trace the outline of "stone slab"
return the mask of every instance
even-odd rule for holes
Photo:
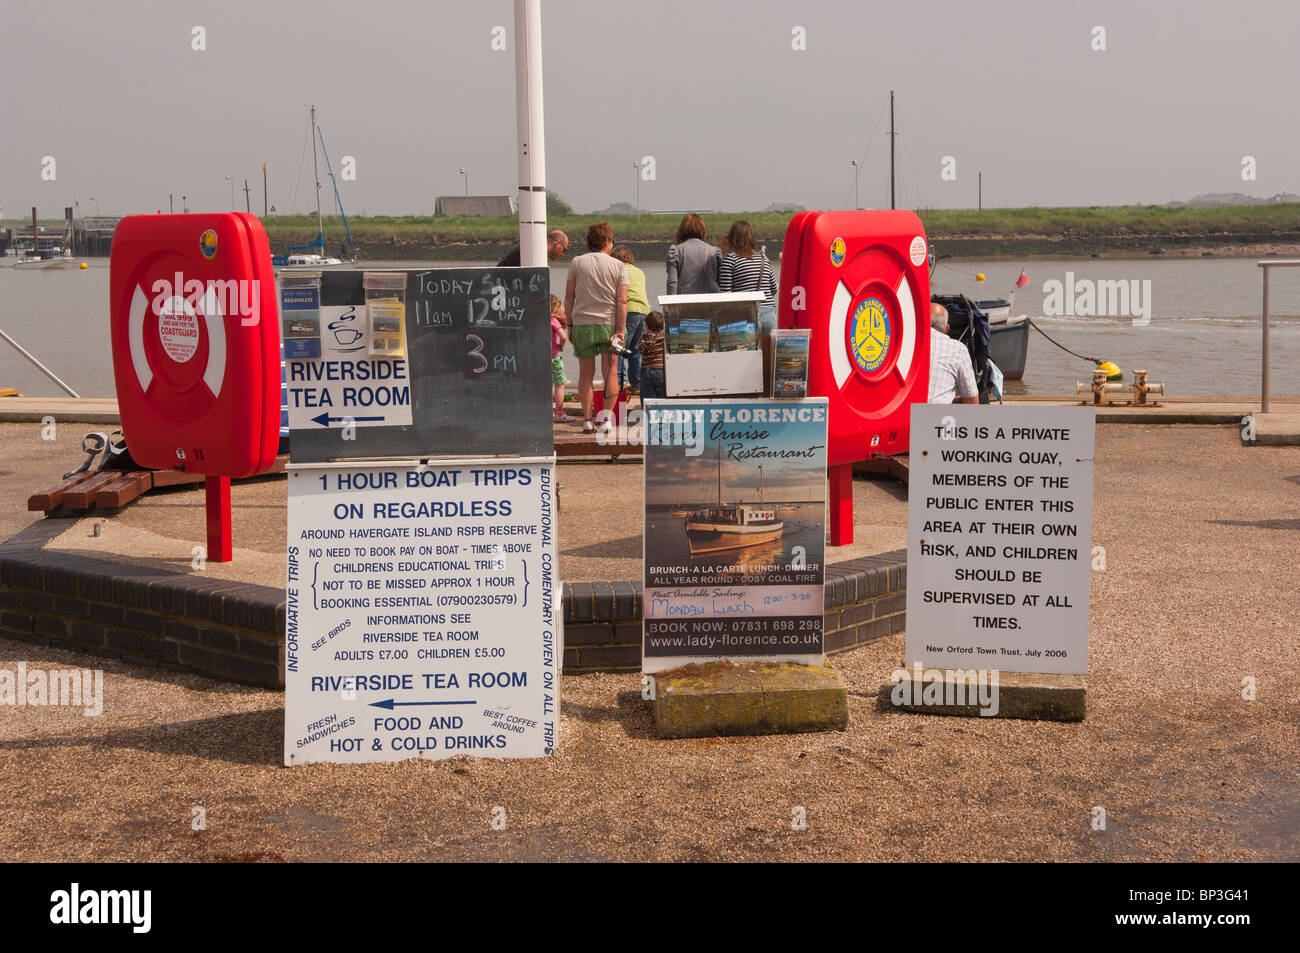
[[[732,662],[720,661],[681,667],[656,674],[652,705],[658,738],[681,738],[845,730],[848,724],[847,691],[837,672],[827,667],[775,662]]]
[[[121,421],[116,398],[28,397],[8,397],[0,400],[0,422],[40,423],[47,417],[53,417],[57,423],[80,423],[102,425],[116,425]]]
[[[1040,673],[998,672],[995,685],[989,683],[985,689],[990,714],[985,715],[977,693],[971,684],[960,685],[955,670],[925,669],[919,673],[915,667],[902,670],[905,674],[896,685],[889,686],[891,704],[900,710],[926,714],[972,717],[994,717],[1033,720],[1082,721],[1086,713],[1086,682],[1084,676]],[[938,703],[927,703],[924,691],[928,687],[934,700],[942,690],[942,700]],[[964,691],[964,704],[958,704],[963,698],[958,692],[959,687]],[[940,677],[937,682],[930,678],[937,671]]]
[[[1289,407],[1287,412],[1255,413],[1254,416],[1256,440],[1252,444],[1260,446],[1300,446],[1300,412],[1293,412]]]

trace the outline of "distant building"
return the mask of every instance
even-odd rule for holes
[[[515,197],[502,195],[462,196],[437,196],[435,204],[435,215],[479,217],[497,217],[515,215],[517,211]]]
[[[1251,196],[1237,192],[1224,192],[1222,193],[1207,193],[1195,196],[1187,201],[1175,201],[1168,204],[1172,207],[1228,207],[1232,206],[1295,203],[1300,201],[1300,196],[1293,193],[1280,193],[1266,198]]]
[[[719,214],[718,210],[710,208],[656,209],[637,209],[632,203],[624,202],[616,202],[602,210],[592,211],[592,215],[633,215],[637,214],[660,215],[682,215],[693,212],[701,215],[710,214]]]

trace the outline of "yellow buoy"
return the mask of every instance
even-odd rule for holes
[[[985,275],[982,273],[976,273],[976,279],[979,283],[985,281]]]
[[[79,266],[81,270],[85,270],[89,267],[88,266],[86,262],[82,262]]]
[[[1108,381],[1122,380],[1123,374],[1121,369],[1114,363],[1109,361],[1098,364],[1098,369],[1106,371],[1106,376]]]

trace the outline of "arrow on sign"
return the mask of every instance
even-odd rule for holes
[[[382,421],[387,419],[383,416],[351,417],[331,416],[327,413],[323,413],[311,419],[311,421],[327,428],[331,422],[341,422],[349,419],[357,423],[361,422]]]
[[[397,702],[392,699],[370,703],[370,707],[378,707],[391,710],[396,706],[418,706],[441,705],[476,705],[477,701],[429,701],[407,702]]]

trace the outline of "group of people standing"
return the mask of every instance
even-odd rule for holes
[[[558,422],[573,420],[563,410],[564,375],[561,350],[570,341],[579,363],[579,394],[584,432],[596,432],[593,389],[596,360],[600,358],[605,400],[612,401],[625,386],[641,397],[664,396],[662,314],[650,309],[644,272],[635,265],[633,252],[625,245],[615,245],[612,228],[604,221],[590,226],[586,237],[587,253],[576,256],[570,265],[563,301],[552,295],[552,378],[555,389],[554,419]],[[777,285],[775,270],[764,251],[756,249],[751,227],[744,219],[734,222],[720,247],[709,243],[707,225],[697,213],[687,213],[680,222],[666,261],[668,294],[706,294],[736,291],[761,291],[764,297],[760,310],[761,334],[775,329]],[[557,261],[569,244],[563,231],[548,234],[548,257]]]
[[[650,309],[644,272],[634,264],[633,252],[625,245],[614,245],[613,231],[605,221],[590,226],[586,240],[588,252],[572,259],[564,299],[551,295],[553,397],[555,422],[573,421],[564,408],[565,374],[562,357],[563,347],[571,342],[580,367],[579,390],[584,432],[595,432],[593,383],[597,356],[601,360],[605,400],[611,402],[626,385],[633,396],[664,397],[664,323],[662,313]],[[768,334],[776,327],[778,281],[764,250],[756,250],[751,226],[744,220],[734,221],[720,247],[709,243],[707,225],[697,213],[684,215],[666,257],[667,294],[706,294],[737,291],[761,291],[760,334]],[[936,302],[931,309],[932,324],[929,403],[976,403],[981,399],[968,349],[948,336],[948,311]],[[560,229],[548,233],[548,259],[562,259],[570,240]],[[517,247],[498,264],[519,265]]]

